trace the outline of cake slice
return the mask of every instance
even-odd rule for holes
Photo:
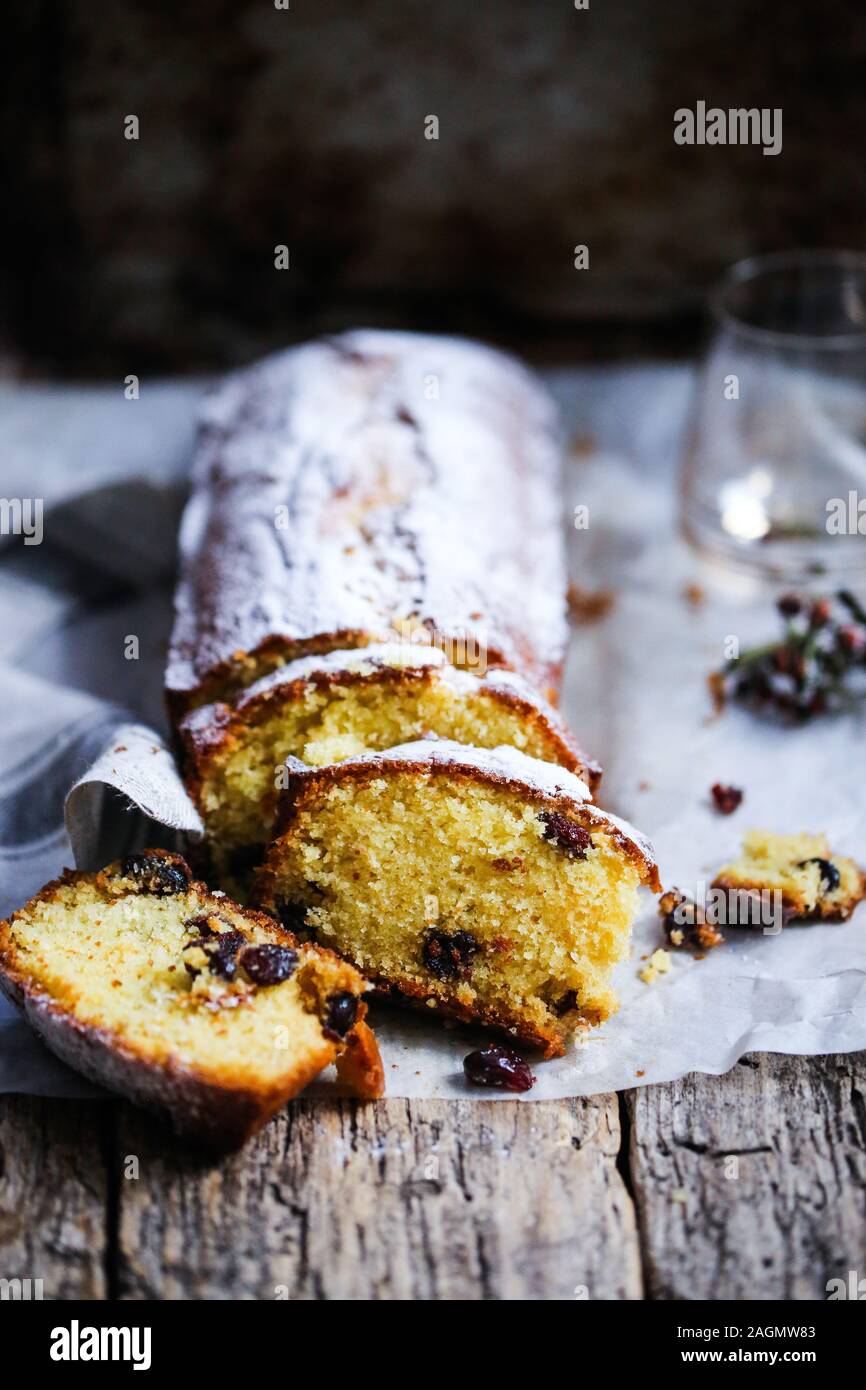
[[[288,756],[317,767],[433,734],[486,748],[509,743],[528,753],[574,770],[595,790],[602,770],[580,751],[560,716],[521,676],[500,669],[481,677],[453,668],[440,648],[395,642],[297,660],[268,675],[233,700],[202,707],[187,716],[179,728],[185,751],[185,779],[205,823],[212,875],[233,892],[244,893],[248,869],[260,863],[275,824],[278,776]]]
[[[572,773],[506,746],[486,751],[443,740],[423,740],[319,769],[291,765],[281,805],[279,833],[257,877],[256,901],[299,935],[335,949],[384,991],[458,1017],[495,1025],[552,1056],[562,1054],[568,1036],[579,1026],[601,1022],[617,1007],[610,973],[627,952],[639,884],[660,888],[651,847],[632,827],[592,805],[587,785]]]
[[[56,1054],[91,1079],[163,1114],[178,1132],[217,1150],[236,1148],[334,1060],[343,1080],[362,1096],[377,1096],[383,1091],[383,1074],[374,1037],[365,1023],[364,981],[352,967],[326,950],[299,943],[269,918],[246,910],[195,880],[182,857],[149,849],[92,874],[67,871],[0,926],[0,985]]]
[[[824,834],[778,834],[761,829],[753,829],[744,834],[741,856],[720,869],[711,887],[750,894],[763,892],[779,894],[783,920],[792,921],[805,919],[846,920],[866,894],[866,874],[852,859],[833,853]]]

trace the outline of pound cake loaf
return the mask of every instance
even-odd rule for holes
[[[617,1007],[610,972],[627,951],[639,884],[659,889],[657,870],[649,845],[632,827],[592,805],[588,787],[572,773],[508,747],[483,750],[444,740],[423,740],[318,769],[291,764],[280,808],[279,832],[257,877],[256,902],[305,939],[328,945],[359,968],[379,989],[461,1018],[494,1025],[553,1056],[562,1054],[568,1036],[579,1026],[601,1022]]]
[[[212,875],[232,891],[243,893],[247,871],[261,862],[275,824],[278,776],[288,756],[315,767],[384,749],[431,734],[486,748],[508,743],[525,752],[576,772],[595,791],[602,772],[599,766],[581,752],[560,716],[518,674],[498,669],[481,678],[453,668],[440,648],[394,643],[299,659],[271,672],[228,704],[221,702],[193,710],[180,724],[187,784],[205,823]]]
[[[454,665],[478,671],[501,665],[521,672],[555,699],[566,646],[566,579],[558,479],[557,421],[553,402],[528,371],[504,354],[465,340],[393,332],[356,331],[282,352],[230,378],[208,399],[203,410],[190,499],[180,529],[181,574],[166,678],[169,707],[175,721],[193,707],[226,698],[277,667],[302,656],[420,635],[447,651]]]
[[[181,856],[148,849],[93,874],[67,871],[0,926],[0,985],[57,1055],[93,1080],[163,1114],[180,1133],[218,1151],[238,1147],[332,1061],[356,1094],[375,1097],[383,1091],[383,1073],[375,1040],[365,1022],[364,981],[351,966],[328,951],[297,941],[268,917],[246,910],[195,880]]]
[[[715,888],[746,893],[766,892],[779,894],[784,921],[811,920],[846,920],[866,894],[866,873],[851,859],[832,852],[824,834],[779,834],[761,829],[753,829],[744,834],[741,856],[721,869],[711,885]]]

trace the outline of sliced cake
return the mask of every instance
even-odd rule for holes
[[[57,1055],[93,1080],[163,1114],[179,1132],[217,1150],[237,1147],[332,1061],[356,1094],[381,1095],[384,1078],[375,1041],[365,1022],[364,981],[351,966],[328,951],[300,943],[266,916],[246,910],[195,880],[182,857],[149,849],[94,874],[67,871],[0,926],[0,985]]]
[[[521,676],[500,669],[481,677],[453,668],[440,648],[397,642],[302,659],[276,670],[239,695],[232,704],[218,703],[197,709],[181,723],[186,782],[206,825],[211,873],[232,891],[243,892],[248,868],[260,863],[274,827],[278,791],[285,760],[290,756],[317,767],[433,734],[486,748],[508,743],[527,753],[574,770],[595,790],[602,770],[581,752],[559,715]]]
[[[586,784],[569,771],[506,746],[487,751],[444,740],[423,740],[319,769],[291,764],[280,808],[279,833],[257,878],[256,901],[300,936],[331,947],[384,990],[433,1009],[495,1025],[552,1056],[562,1053],[568,1036],[579,1026],[601,1022],[617,1007],[610,975],[627,951],[639,884],[660,888],[650,845],[632,827],[592,805]]]

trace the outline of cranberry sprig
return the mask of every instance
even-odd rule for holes
[[[833,597],[811,600],[792,593],[781,596],[776,605],[786,627],[781,640],[749,650],[709,677],[711,693],[719,709],[730,699],[767,715],[775,715],[789,722],[802,723],[821,715],[847,708],[866,697],[866,611],[850,590],[841,590]]]

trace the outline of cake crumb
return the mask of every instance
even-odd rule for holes
[[[646,984],[654,983],[656,979],[670,971],[671,967],[671,958],[668,952],[662,948],[658,948],[653,952],[648,964],[643,970],[639,971],[639,978]]]
[[[725,939],[717,925],[708,922],[703,908],[674,886],[659,897],[659,915],[661,919],[665,938],[668,944],[677,949],[688,949],[694,951],[696,959],[702,959],[705,952],[724,943]]]
[[[567,604],[570,617],[575,624],[586,625],[598,622],[610,612],[614,604],[615,596],[612,591],[603,589],[591,590],[570,582],[567,593]]]

